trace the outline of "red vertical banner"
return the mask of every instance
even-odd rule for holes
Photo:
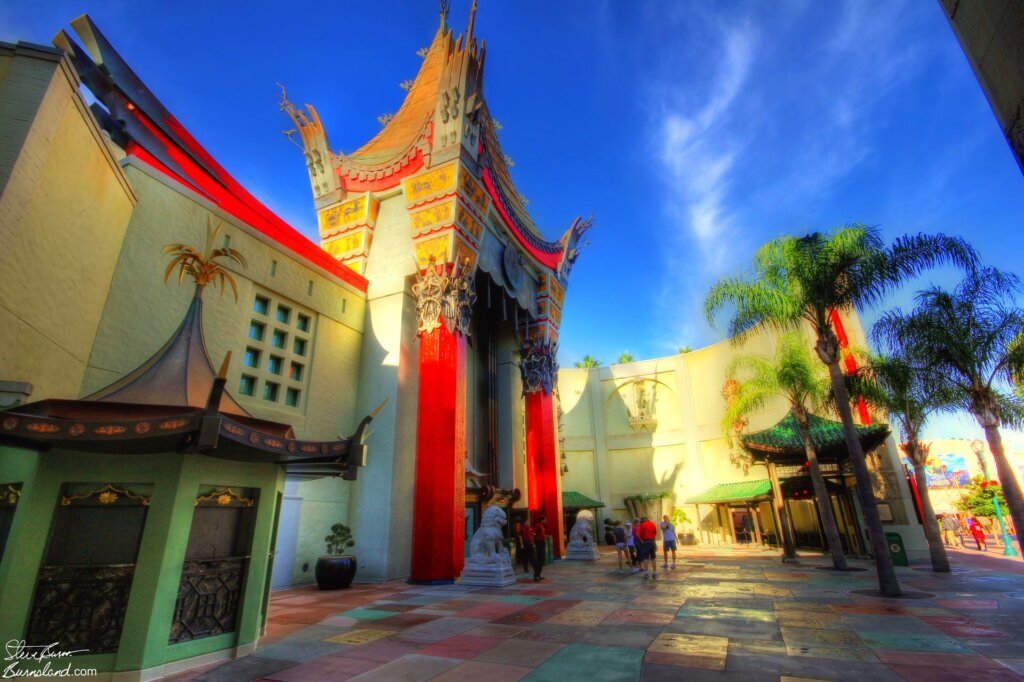
[[[451,581],[460,576],[464,563],[465,521],[466,397],[466,337],[442,325],[420,337],[416,475],[414,507],[411,580],[419,582]]]

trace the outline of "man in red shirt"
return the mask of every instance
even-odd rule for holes
[[[540,581],[546,554],[546,516],[541,516],[533,528],[534,542],[533,555],[534,581]]]
[[[657,579],[657,549],[656,542],[657,528],[654,523],[644,516],[641,520],[638,534],[642,542],[642,555],[640,563],[642,564],[645,559],[650,561],[651,572],[645,569],[644,575],[644,579],[652,578]]]

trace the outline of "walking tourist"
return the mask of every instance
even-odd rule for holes
[[[542,581],[542,576],[541,576],[546,554],[546,517],[542,515],[532,529],[533,533],[534,550],[532,555],[534,572],[534,582]]]
[[[627,521],[625,525],[626,545],[630,565],[632,568],[630,573],[635,573],[639,572],[638,561],[638,542],[636,534],[636,530],[638,525],[633,522]]]
[[[669,550],[671,550],[672,556],[672,561],[671,568],[676,569],[676,537],[675,528],[668,515],[664,515],[660,525],[663,536],[663,543],[662,547],[663,555],[663,563],[662,567],[665,571],[669,568],[668,559]]]
[[[533,530],[528,521],[519,525],[519,538],[522,549],[521,554],[518,559],[522,567],[523,572],[529,572],[534,552],[534,535]]]
[[[951,547],[962,546],[962,541],[959,533],[960,523],[954,514],[946,514],[942,515],[941,524],[943,531],[945,545]]]
[[[645,516],[643,516],[640,523],[639,536],[642,543],[641,550],[640,563],[644,564],[645,559],[650,561],[650,572],[645,565],[644,579],[650,578],[657,579],[657,548],[656,544],[657,528],[654,523]]]
[[[985,531],[980,521],[977,517],[974,517],[968,521],[971,534],[975,540],[979,551],[987,552],[986,535]]]
[[[624,573],[624,560],[629,564],[629,555],[627,549],[627,535],[626,531],[622,526],[621,521],[617,520],[613,524],[612,531],[614,539],[620,574]]]

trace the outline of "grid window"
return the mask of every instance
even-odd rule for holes
[[[254,294],[248,341],[244,346],[244,360],[237,395],[263,399],[268,402],[293,408],[301,408],[310,359],[314,315],[313,311],[293,301],[281,298],[268,291],[260,290]]]
[[[272,382],[264,382],[263,399],[269,401],[276,402],[278,398],[279,384]]]
[[[258,350],[250,347],[246,349],[244,357],[244,364],[249,367],[258,368],[260,362],[261,352]]]
[[[283,358],[276,356],[269,356],[267,368],[269,372],[276,375],[280,375],[282,371],[283,363]]]

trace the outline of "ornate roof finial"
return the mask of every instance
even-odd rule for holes
[[[451,0],[440,0],[440,29],[444,32],[447,28],[447,19],[449,11]]]
[[[475,20],[475,15],[477,8],[477,0],[473,0],[470,11],[467,32],[466,43],[467,47],[471,43],[473,36],[473,32]]]

